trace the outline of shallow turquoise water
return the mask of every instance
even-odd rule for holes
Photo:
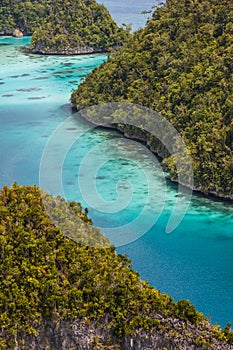
[[[120,253],[126,253],[132,258],[134,267],[142,277],[162,291],[170,294],[176,299],[189,299],[214,322],[224,325],[233,319],[233,212],[231,204],[215,202],[205,198],[194,196],[191,205],[182,222],[173,234],[166,234],[165,229],[171,212],[177,200],[177,187],[167,182],[158,162],[143,146],[135,142],[125,141],[117,132],[95,129],[87,131],[89,125],[71,112],[69,104],[70,93],[91,70],[107,58],[102,55],[93,55],[74,57],[46,57],[23,54],[19,47],[28,43],[30,38],[16,39],[0,37],[0,119],[1,125],[0,134],[1,144],[0,163],[0,186],[16,181],[21,184],[39,184],[40,162],[44,149],[54,130],[65,121],[65,132],[52,149],[56,157],[60,155],[62,144],[73,136],[76,141],[68,148],[62,164],[62,193],[56,185],[59,169],[53,159],[48,165],[48,173],[43,173],[47,189],[56,194],[63,194],[67,199],[80,201],[90,208],[90,214],[95,224],[101,227],[117,246],[126,239],[135,239],[139,237],[131,236],[124,225],[140,217],[140,223],[136,222],[135,230],[148,231],[138,239],[117,249]],[[96,204],[98,199],[94,195],[95,189],[101,199],[102,211],[93,210],[89,203]],[[119,234],[115,232],[108,234],[108,228],[118,227]],[[85,163],[87,154],[92,161]],[[117,187],[118,180],[123,180]],[[148,180],[150,187],[148,191]],[[132,199],[127,203],[128,198]],[[110,201],[110,205],[105,204]]]

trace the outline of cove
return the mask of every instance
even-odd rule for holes
[[[148,280],[152,285],[178,299],[189,299],[197,308],[208,316],[212,322],[216,322],[223,326],[228,322],[233,322],[233,234],[232,230],[233,220],[233,211],[230,203],[212,200],[199,196],[193,196],[189,210],[176,231],[169,235],[165,233],[166,224],[177,199],[177,189],[175,185],[168,182],[155,157],[138,143],[125,141],[118,133],[97,128],[85,133],[86,123],[71,113],[69,102],[70,93],[85,77],[93,69],[107,58],[103,55],[90,55],[77,57],[43,56],[27,55],[20,49],[29,43],[29,38],[18,39],[4,37],[0,39],[0,64],[1,68],[0,85],[0,119],[1,123],[0,186],[16,181],[20,184],[39,184],[40,161],[45,147],[55,129],[70,116],[69,133],[81,132],[82,136],[70,147],[64,160],[62,171],[62,182],[63,194],[67,200],[75,200],[90,208],[89,212],[95,224],[103,228],[112,227],[121,227],[141,215],[145,206],[145,215],[141,216],[141,225],[145,224],[154,217],[158,219],[151,229],[134,242],[117,248],[118,253],[126,253],[132,260],[133,266],[139,273],[142,279]],[[81,177],[85,180],[86,175],[95,182],[100,197],[107,202],[121,201],[131,194],[132,199],[128,205],[121,207],[117,213],[106,213],[96,210],[88,205],[92,198],[92,192],[86,199],[89,183],[83,189],[79,187]],[[94,149],[93,163],[87,163],[88,167],[83,172],[81,167],[85,158]],[[153,195],[148,203],[148,176],[153,184]]]

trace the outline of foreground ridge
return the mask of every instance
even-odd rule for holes
[[[141,281],[138,274],[133,270],[129,259],[125,256],[116,254],[115,250],[92,224],[79,204],[73,202],[68,204],[79,221],[75,221],[76,231],[70,220],[65,235],[57,228],[49,216],[45,208],[56,207],[56,222],[61,218],[65,224],[67,218],[62,199],[46,195],[36,186],[19,186],[15,183],[11,188],[5,186],[0,192],[0,247],[1,251],[0,280],[0,349],[87,349],[159,349],[233,349],[233,337],[229,323],[223,331],[218,325],[211,325],[206,317],[197,311],[189,301],[181,300],[176,303],[172,298],[149,286],[147,282]],[[88,227],[90,238],[86,236]],[[72,238],[68,238],[69,230]]]

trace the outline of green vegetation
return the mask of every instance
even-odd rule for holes
[[[87,77],[86,81],[72,94],[72,102],[80,109],[92,105],[108,102],[123,102],[134,103],[151,108],[167,118],[177,129],[185,140],[193,161],[195,180],[195,188],[205,193],[211,193],[220,196],[233,198],[233,121],[232,117],[233,109],[233,21],[233,5],[232,0],[168,0],[157,8],[145,29],[137,32],[124,47],[112,54],[108,62],[103,64]],[[166,156],[163,162],[168,168],[174,180],[177,176],[172,159]],[[141,130],[133,130],[133,134],[140,134]]]
[[[23,35],[31,35],[39,25],[41,25],[45,17],[49,16],[52,11],[52,3],[48,1],[44,0],[33,0],[29,1],[13,0],[1,0],[0,15],[0,34],[12,35],[13,31],[17,28],[25,34]]]
[[[33,35],[31,40],[32,44],[32,48],[34,52],[61,54],[70,54],[107,51],[110,48],[118,46],[122,44],[127,34],[122,28],[118,28],[107,10],[103,5],[97,4],[95,0],[55,0],[51,2],[47,0],[34,0],[28,1],[10,0],[3,0],[1,5],[0,14],[0,33],[5,34],[12,34],[13,30],[17,28],[26,35]]]
[[[133,271],[130,261],[123,255],[116,255],[115,250],[112,246],[106,247],[106,241],[103,237],[104,248],[78,243],[64,235],[53,223],[47,213],[44,206],[44,198],[46,198],[46,208],[58,205],[57,215],[66,220],[60,198],[55,198],[43,194],[38,187],[20,187],[15,184],[10,188],[6,186],[0,191],[0,336],[0,349],[13,349],[16,343],[22,342],[23,337],[29,334],[37,335],[39,325],[45,320],[69,320],[78,319],[88,322],[95,320],[102,321],[106,316],[111,320],[108,324],[119,343],[124,335],[135,333],[137,329],[144,329],[146,333],[156,329],[170,337],[177,336],[178,332],[174,333],[174,326],[171,322],[171,317],[182,321],[182,332],[194,325],[198,330],[198,334],[203,343],[211,341],[224,342],[232,340],[232,334],[229,324],[223,332],[219,327],[212,327],[202,314],[198,313],[188,301],[180,301],[176,303],[168,296],[149,286],[147,282],[142,282],[137,273]],[[75,215],[90,228],[90,236],[93,235],[92,224],[79,204],[71,203]],[[187,333],[186,337],[195,343],[195,335]],[[77,232],[81,227],[77,226]]]

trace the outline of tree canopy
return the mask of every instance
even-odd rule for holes
[[[135,103],[152,109],[166,117],[177,129],[186,141],[187,147],[192,158],[195,178],[195,188],[205,193],[211,193],[221,196],[233,198],[233,122],[232,118],[233,108],[233,4],[232,0],[168,0],[154,11],[152,18],[143,30],[136,32],[125,46],[112,54],[108,61],[93,71],[72,95],[72,101],[79,109],[92,105],[107,102],[122,102]],[[172,178],[176,179],[176,170],[171,159],[167,156],[162,162],[169,168]]]
[[[128,334],[134,334],[138,329],[143,329],[147,332],[161,332],[161,337],[172,338],[177,337],[178,332],[175,325],[178,321],[172,325],[171,319],[181,320],[182,324],[182,338],[190,344],[194,344],[202,346],[214,343],[222,344],[222,348],[228,349],[227,343],[233,341],[233,337],[229,327],[222,331],[219,326],[211,326],[205,317],[196,311],[193,305],[188,301],[182,300],[177,303],[170,297],[149,286],[148,282],[142,282],[137,274],[132,268],[130,260],[125,256],[115,253],[114,247],[107,245],[107,241],[103,236],[100,246],[93,244],[93,235],[100,235],[99,231],[93,228],[90,221],[78,203],[73,203],[68,204],[78,218],[89,227],[90,240],[85,240],[86,234],[84,229],[84,241],[77,240],[71,226],[71,240],[68,235],[69,219],[66,215],[61,198],[54,198],[41,192],[37,186],[19,186],[14,183],[11,189],[7,186],[0,190],[0,343],[0,349],[15,349],[16,344],[23,344],[23,339],[29,334],[37,337],[39,326],[46,320],[71,320],[78,319],[87,322],[94,320],[101,322],[108,317],[109,321],[107,325],[112,331],[113,339],[120,344],[122,337]],[[48,207],[57,207],[56,218],[68,223],[66,235],[56,227],[57,222],[48,215]],[[76,221],[76,230],[79,236],[83,230],[83,226]],[[19,347],[24,349],[23,345]]]

